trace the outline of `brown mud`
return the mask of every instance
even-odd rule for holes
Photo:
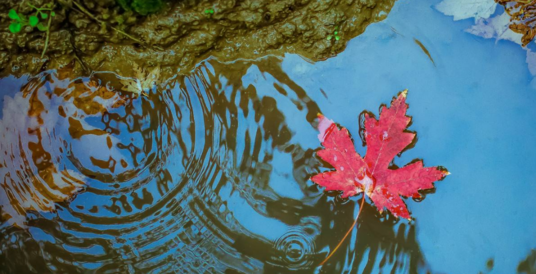
[[[18,1],[8,0],[0,4],[0,76],[10,75],[35,74],[44,69],[57,68],[76,60],[75,74],[86,75],[93,71],[111,71],[127,76],[134,76],[133,66],[145,67],[162,66],[162,76],[166,78],[172,75],[189,73],[200,60],[213,56],[223,63],[243,59],[251,60],[268,55],[282,55],[286,53],[295,53],[311,61],[324,60],[343,51],[348,41],[362,33],[369,24],[384,19],[394,4],[395,0],[342,0],[312,1],[308,0],[258,1],[213,0],[209,1],[168,1],[160,12],[143,17],[130,11],[125,11],[113,0],[72,1],[58,0],[54,7],[56,15],[51,22],[48,50],[42,59],[41,54],[45,45],[46,33],[27,27],[15,35],[7,31],[11,20],[6,13],[12,8],[27,16],[33,12],[27,3],[40,7],[49,2],[38,0]],[[119,29],[144,42],[139,43],[115,31],[111,27]],[[76,6],[77,2],[93,16],[105,24],[100,23],[86,15]],[[210,9],[214,10],[213,14],[205,13]]]

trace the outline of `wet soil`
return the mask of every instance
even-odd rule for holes
[[[76,60],[75,73],[85,75],[92,71],[112,71],[127,76],[134,76],[133,66],[148,67],[161,66],[164,77],[190,72],[199,61],[212,56],[224,63],[241,59],[253,59],[268,55],[282,55],[286,53],[296,53],[311,61],[323,60],[342,52],[350,39],[362,33],[369,24],[384,19],[394,4],[395,0],[341,0],[311,1],[307,0],[261,1],[238,1],[232,0],[167,2],[160,12],[147,16],[141,16],[131,11],[125,11],[112,0],[97,0],[78,2],[101,23],[84,13],[71,1],[62,0],[55,3],[56,16],[51,21],[49,46],[45,56],[41,59],[46,33],[27,27],[17,34],[8,32],[8,26],[11,21],[6,12],[13,7],[21,14],[29,15],[33,13],[33,9],[19,1],[10,0],[0,3],[0,75],[21,75],[25,73],[35,74],[44,69],[57,68]],[[143,42],[137,42],[112,29],[117,28]],[[48,2],[38,0],[27,1],[39,7]],[[211,9],[215,12],[209,15],[205,11]]]

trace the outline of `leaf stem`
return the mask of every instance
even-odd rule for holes
[[[326,263],[338,249],[345,240],[347,237],[353,230],[356,227],[358,220],[359,217],[363,208],[365,199],[365,193],[363,193],[363,195],[360,206],[359,211],[356,218],[355,219],[354,223],[352,225],[345,235],[338,244],[331,252],[326,259],[323,260],[320,264],[320,266]]]

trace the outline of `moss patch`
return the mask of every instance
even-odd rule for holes
[[[118,3],[126,10],[133,10],[139,14],[141,15],[145,15],[159,11],[163,6],[163,1],[161,0],[117,0]]]

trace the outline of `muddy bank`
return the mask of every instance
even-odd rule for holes
[[[281,55],[285,53],[296,53],[312,61],[324,60],[342,51],[350,39],[362,33],[369,24],[385,18],[394,4],[394,0],[340,0],[312,1],[308,0],[262,1],[239,1],[231,0],[166,2],[160,11],[144,17],[133,11],[126,11],[113,0],[97,0],[80,2],[56,1],[53,8],[56,14],[50,22],[50,40],[46,54],[41,58],[45,42],[46,33],[27,27],[15,35],[7,29],[11,21],[6,12],[12,8],[25,15],[31,15],[35,10],[21,2],[9,0],[0,4],[1,15],[0,28],[0,75],[31,73],[35,74],[43,68],[58,68],[76,59],[75,73],[86,74],[93,70],[114,71],[127,76],[133,76],[133,64],[143,67],[162,66],[163,77],[190,72],[199,60],[212,56],[222,61],[233,61],[239,59],[253,59],[267,55]],[[112,29],[117,28],[143,42],[137,42]],[[39,7],[48,2],[38,0],[25,1]]]

